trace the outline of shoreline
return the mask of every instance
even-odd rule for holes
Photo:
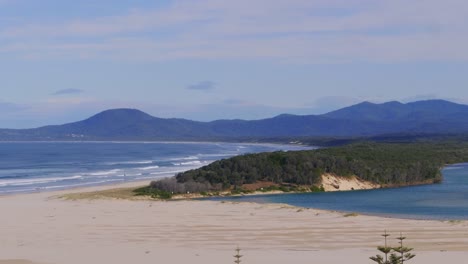
[[[4,193],[0,194],[0,199],[6,197],[10,197],[27,195],[52,194],[51,196],[54,196],[58,194],[75,193],[83,192],[100,191],[115,189],[120,188],[126,188],[139,187],[150,183],[150,180],[139,180],[135,181],[117,182],[111,183],[98,185],[86,186],[80,186],[69,188],[53,190],[41,190],[33,192],[15,193]]]
[[[63,199],[81,200],[92,199],[90,200],[103,199],[143,200],[152,201],[157,201],[158,199],[151,198],[147,196],[134,196],[132,192],[136,188],[148,186],[152,180],[146,179],[147,180],[125,181],[97,185],[83,186],[54,190],[41,190],[36,192],[24,193],[20,193],[0,194],[0,200],[2,197],[38,194],[50,194],[51,197],[59,197]],[[371,190],[378,189],[399,188],[435,184],[434,182],[428,182],[414,183],[406,185],[381,185],[370,182],[363,181],[356,176],[338,176],[331,174],[322,174],[322,182],[327,181],[324,188],[325,192]],[[209,194],[211,195],[203,195],[199,193],[188,194],[178,194],[169,199],[174,201],[204,199],[209,200],[210,198],[225,197],[259,196],[264,195],[294,194],[309,193],[314,193],[314,191],[282,191],[278,190],[266,191],[254,190],[244,193],[232,194],[228,191],[217,195]],[[384,214],[330,209],[321,209],[310,207],[302,207],[298,206],[297,208],[308,209],[314,209],[345,214],[355,214],[388,218],[401,219],[438,221],[453,221],[454,219],[447,218],[440,219],[426,218],[417,216]],[[441,171],[453,164],[447,164],[439,170]],[[125,197],[122,197],[120,191],[126,192]],[[455,219],[457,221],[468,221],[468,219]],[[296,186],[300,189],[302,186]],[[339,184],[338,188],[335,184]]]
[[[54,199],[77,200],[122,200],[137,201],[160,202],[200,201],[240,204],[244,203],[262,205],[275,205],[286,206],[302,210],[314,210],[331,213],[336,213],[344,215],[355,215],[384,218],[392,219],[422,221],[449,222],[468,222],[468,219],[456,219],[444,218],[438,219],[407,215],[396,215],[381,213],[374,213],[353,211],[339,210],[297,206],[284,203],[276,203],[272,202],[264,203],[259,203],[248,201],[220,200],[212,200],[212,198],[246,197],[251,196],[291,195],[309,193],[318,193],[316,192],[308,192],[292,191],[288,192],[278,191],[256,191],[247,193],[233,194],[228,192],[215,196],[204,196],[198,193],[175,195],[169,199],[152,198],[149,196],[141,196],[133,195],[132,191],[136,188],[148,186],[150,181],[136,181],[138,182],[119,183],[111,185],[96,186],[90,187],[81,187],[71,190],[64,190],[56,191],[50,198]],[[422,183],[404,186],[389,186],[385,187],[379,186],[375,188],[348,190],[323,191],[326,192],[354,192],[392,188],[402,188],[425,185],[430,183]]]
[[[154,140],[156,141],[148,140],[143,140],[139,141],[137,140],[133,141],[119,140],[108,140],[110,141],[102,140],[92,140],[86,141],[72,140],[40,141],[42,140],[22,141],[4,141],[0,140],[0,143],[94,143],[98,144],[100,143],[131,144],[179,144],[197,144],[201,143],[206,144],[237,144],[260,145],[279,145],[300,147],[309,148],[320,148],[320,146],[310,145],[298,143],[288,142],[262,142],[240,141],[162,141]]]
[[[258,142],[227,142],[221,141],[217,142],[211,141],[141,141],[0,141],[0,144],[25,144],[29,143],[38,144],[63,143],[68,144],[204,144],[208,145],[227,144],[234,145],[241,144],[251,146],[259,146],[272,147],[274,151],[278,151],[273,147],[287,149],[289,146],[292,150],[307,149],[314,149],[314,146],[310,146],[287,143],[270,142],[266,143]],[[98,186],[115,185],[127,182],[123,180],[121,181],[115,181],[107,183],[102,183],[86,182],[78,186],[62,186],[55,188],[53,188],[58,186],[46,186],[35,188],[35,186],[28,188],[28,190],[11,190],[5,189],[5,192],[0,192],[0,197],[12,195],[33,193],[52,192],[64,190],[72,190],[78,188],[85,188]],[[137,180],[129,180],[128,182],[140,181],[146,181],[138,178]],[[199,167],[194,167],[192,168],[183,168],[184,171],[194,169]],[[168,173],[167,177],[175,176],[174,174]],[[156,177],[153,179],[148,179],[148,181],[159,179]],[[210,163],[216,160],[210,160],[209,159]],[[201,164],[200,166],[208,165],[206,164]],[[233,156],[239,155],[237,153]]]
[[[266,203],[259,203],[247,201],[238,201],[210,200],[210,198],[235,197],[252,196],[287,195],[300,194],[305,192],[284,192],[280,191],[260,192],[245,193],[222,196],[203,196],[199,194],[194,194],[195,196],[188,196],[182,195],[169,199],[164,199],[152,198],[148,196],[134,196],[135,199],[129,199],[122,197],[111,197],[100,195],[102,192],[124,190],[133,190],[140,187],[146,186],[152,181],[144,180],[121,183],[115,183],[96,186],[78,187],[69,189],[29,193],[18,193],[1,196],[0,194],[0,199],[5,198],[36,196],[49,200],[76,201],[97,201],[101,200],[116,201],[147,202],[161,203],[184,202],[204,202],[226,204],[244,204],[259,205],[287,207],[293,209],[311,210],[326,213],[341,214],[339,215],[350,214],[354,214],[351,216],[363,216],[390,219],[418,221],[443,222],[454,222],[461,223],[466,222],[468,226],[468,219],[457,219],[453,220],[447,219],[426,219],[399,217],[382,214],[365,213],[353,211],[346,211],[308,207],[304,207],[282,203],[276,203],[272,202]],[[385,188],[401,188],[430,184],[428,182],[423,184],[419,184],[403,186],[399,186],[381,187],[373,189],[347,190],[338,190],[337,192],[355,192],[380,189]],[[76,198],[66,196],[71,195],[82,195],[83,193],[84,197]],[[88,194],[95,194],[99,197],[89,197]],[[326,192],[334,192],[336,191],[323,191]]]
[[[151,180],[134,181],[108,184],[93,186],[89,186],[58,190],[28,193],[16,193],[4,195],[0,195],[0,200],[4,198],[28,196],[36,196],[45,197],[46,200],[54,199],[76,201],[96,201],[100,200],[145,202],[174,202],[193,201],[221,203],[242,204],[271,205],[270,206],[278,205],[284,207],[290,207],[299,210],[313,210],[325,213],[334,213],[343,215],[350,214],[354,216],[364,216],[391,219],[419,221],[450,222],[468,222],[468,219],[435,219],[398,216],[351,211],[346,211],[297,206],[284,203],[259,203],[247,201],[226,201],[210,200],[210,198],[236,197],[253,196],[260,196],[298,194],[305,193],[297,191],[286,192],[280,191],[273,191],[263,192],[257,191],[249,193],[233,194],[214,196],[204,196],[199,194],[181,195],[177,195],[169,199],[152,198],[148,196],[142,196],[122,197],[119,191],[130,192],[137,188],[148,186]],[[431,184],[429,183],[423,183],[404,186],[394,186],[380,187],[368,189],[348,190],[335,190],[338,192],[356,192],[370,190],[374,190],[390,188],[401,188]],[[117,192],[116,196],[108,195],[107,192],[111,193],[115,191]],[[326,192],[336,192],[334,191],[323,191]],[[305,192],[308,193],[315,193],[313,192]]]

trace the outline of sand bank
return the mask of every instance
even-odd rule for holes
[[[344,191],[355,190],[376,189],[381,187],[381,186],[372,182],[364,181],[360,179],[355,176],[349,177],[341,177],[329,174],[323,174],[322,177],[322,185],[325,191]]]
[[[122,263],[232,263],[235,246],[242,248],[244,263],[372,263],[367,257],[377,253],[374,247],[382,243],[380,235],[385,229],[394,236],[389,239],[394,244],[397,233],[401,231],[408,237],[407,244],[415,248],[416,258],[411,263],[462,263],[468,255],[468,222],[449,222],[394,219],[359,215],[346,217],[341,213],[299,208],[284,205],[198,201],[136,201],[112,199],[80,200],[66,200],[53,198],[66,192],[56,192],[0,197],[0,264],[42,263],[47,264]],[[106,188],[95,187],[86,191]]]

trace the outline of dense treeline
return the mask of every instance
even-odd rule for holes
[[[175,178],[152,182],[151,187],[158,189],[176,193],[211,191],[217,191],[260,181],[269,181],[281,184],[304,185],[319,186],[321,182],[321,174],[329,173],[341,176],[349,176],[356,175],[361,179],[388,186],[395,185],[406,185],[437,182],[441,180],[440,168],[446,164],[468,161],[468,144],[457,143],[424,143],[402,144],[359,143],[345,146],[314,150],[249,154],[218,161],[198,169],[178,174]]]
[[[234,140],[234,142],[238,142],[271,143],[277,143],[284,144],[293,143],[314,146],[329,147],[360,143],[370,143],[368,142],[379,143],[406,144],[415,143],[427,143],[436,144],[442,142],[448,143],[461,142],[468,142],[468,133],[447,134],[427,133],[397,133],[395,134],[387,134],[372,136],[344,137],[290,137],[254,138],[256,137],[251,138],[245,137]]]

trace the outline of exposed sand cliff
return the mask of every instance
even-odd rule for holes
[[[336,176],[332,174],[323,174],[322,177],[322,185],[326,191],[343,191],[356,190],[373,189],[380,188],[381,186],[372,182],[364,181],[360,179],[355,176],[349,177],[344,177]]]

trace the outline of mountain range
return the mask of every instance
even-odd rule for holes
[[[0,129],[0,141],[12,141],[35,140],[41,141],[64,140],[133,140],[137,141],[154,140],[195,140],[239,140],[247,138],[340,137],[351,137],[372,136],[386,134],[416,133],[435,134],[455,134],[468,132],[468,105],[464,105],[442,100],[428,100],[403,104],[395,101],[379,104],[365,102],[320,115],[294,115],[284,114],[270,118],[258,120],[219,120],[208,122],[203,122],[174,118],[167,119],[155,117],[136,109],[114,109],[104,111],[82,121],[60,125],[55,125],[29,129]]]

